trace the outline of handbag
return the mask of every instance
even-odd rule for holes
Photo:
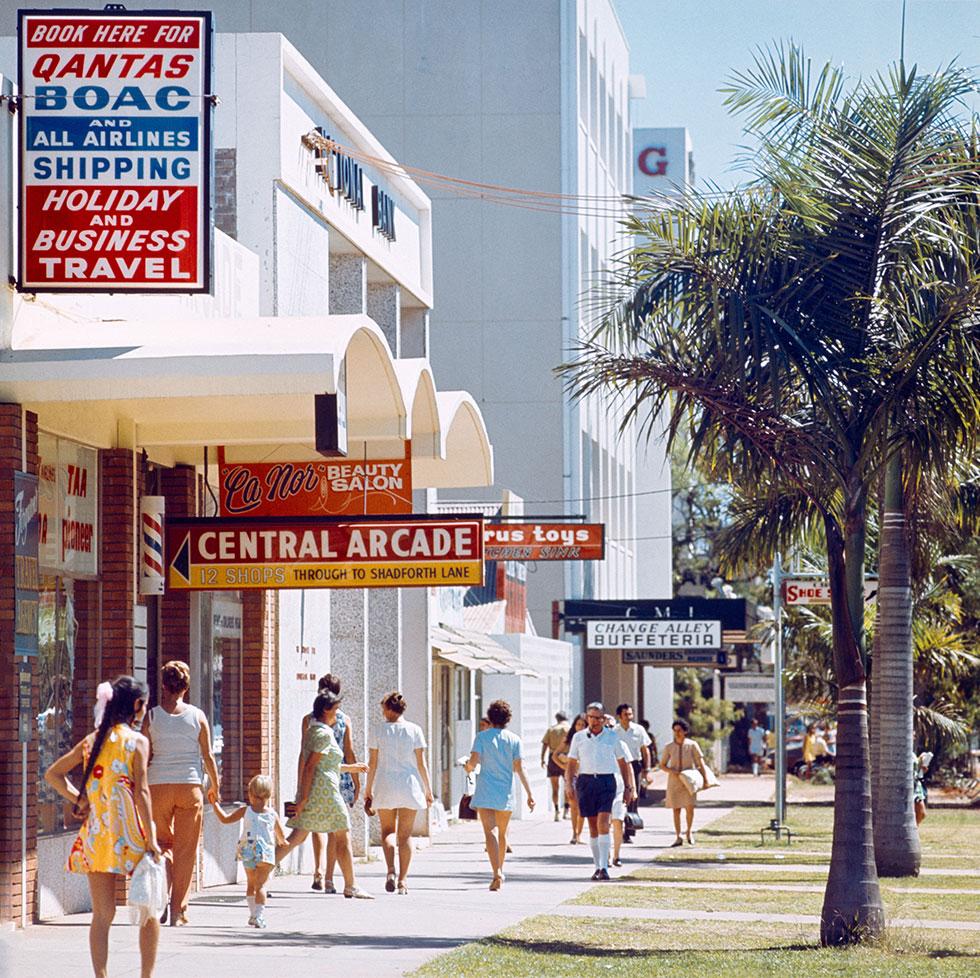
[[[478,817],[476,810],[471,807],[472,794],[465,794],[461,796],[458,809],[458,818],[461,820],[476,820]]]
[[[144,853],[132,874],[127,898],[132,924],[140,924],[150,918],[159,918],[168,904],[168,891],[166,873],[162,860],[148,853]]]
[[[627,811],[624,820],[624,828],[626,831],[635,832],[644,828],[644,820],[638,812]]]

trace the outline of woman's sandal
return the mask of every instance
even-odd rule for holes
[[[390,893],[394,893],[396,889],[395,876],[395,872],[390,872],[386,875],[385,888],[386,892]]]
[[[679,836],[674,842],[670,844],[671,848],[675,847],[679,847],[683,845],[683,841]]]
[[[368,900],[372,900],[375,898],[371,894],[363,890],[356,886],[349,888],[345,887],[344,892],[344,898],[350,898]]]
[[[502,881],[502,877],[498,875],[494,877],[489,886],[489,891],[499,891],[501,887]]]
[[[406,884],[404,880],[397,882],[397,893],[400,895],[408,895],[408,889]]]
[[[316,872],[313,876],[311,889],[315,891],[323,891],[323,874]]]

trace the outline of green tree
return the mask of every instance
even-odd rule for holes
[[[895,446],[888,433],[896,416],[930,437],[920,447],[933,464],[975,434],[980,414],[977,308],[980,288],[973,266],[976,244],[957,216],[971,194],[971,150],[952,121],[973,81],[956,68],[925,77],[899,69],[845,89],[844,75],[829,65],[815,75],[799,48],[760,53],[752,69],[736,75],[726,90],[728,107],[747,116],[747,131],[758,139],[752,159],[756,185],[721,197],[693,194],[658,214],[629,223],[637,242],[625,257],[599,328],[566,371],[577,392],[610,391],[627,399],[627,422],[667,411],[669,438],[690,427],[692,453],[724,461],[740,484],[789,483],[819,514],[829,566],[839,726],[833,849],[821,918],[821,940],[830,946],[878,938],[885,922],[874,863],[870,805],[863,591],[868,497]],[[951,277],[942,271],[950,254],[968,270]],[[916,313],[927,296],[933,309],[926,323]]]
[[[728,737],[742,714],[730,701],[704,696],[701,671],[693,668],[675,669],[675,684],[674,703],[676,715],[687,720],[691,727],[690,736],[701,743],[706,748],[716,740]]]

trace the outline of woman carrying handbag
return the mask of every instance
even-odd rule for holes
[[[697,742],[687,737],[691,726],[682,718],[677,718],[672,725],[674,740],[663,749],[660,767],[668,774],[668,779],[664,807],[672,809],[676,838],[671,847],[683,846],[681,831],[681,810],[686,811],[686,841],[691,845],[695,844],[693,833],[693,820],[697,794],[681,774],[693,770],[700,773],[702,786],[708,785],[714,780],[707,770],[701,749]]]

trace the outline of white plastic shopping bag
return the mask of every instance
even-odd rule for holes
[[[127,902],[130,909],[130,917],[133,924],[141,924],[149,917],[160,917],[167,905],[168,900],[166,871],[161,859],[149,853],[145,853],[136,867],[131,878]]]

